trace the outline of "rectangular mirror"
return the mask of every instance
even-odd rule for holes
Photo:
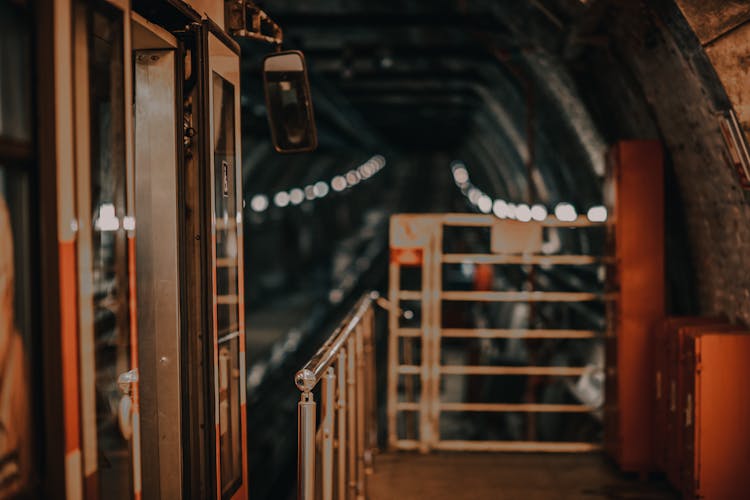
[[[317,146],[317,137],[306,67],[303,54],[298,51],[286,51],[268,55],[264,60],[263,72],[267,111],[272,138],[276,151],[283,153],[304,152],[313,151]]]

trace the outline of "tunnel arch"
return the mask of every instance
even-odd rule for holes
[[[739,31],[750,15],[739,1],[721,15],[711,11],[713,2],[676,1],[640,2],[549,0],[529,2],[381,2],[376,5],[355,2],[345,10],[333,2],[320,0],[298,7],[295,2],[278,2],[273,8],[293,44],[307,52],[316,96],[323,93],[319,120],[359,125],[367,138],[355,147],[397,151],[431,139],[415,131],[448,109],[430,113],[430,88],[449,98],[449,111],[459,117],[454,128],[445,129],[463,140],[443,150],[447,156],[467,162],[488,193],[520,202],[525,193],[525,120],[524,83],[533,87],[536,188],[548,206],[564,199],[584,208],[599,202],[605,149],[617,139],[646,138],[661,139],[667,153],[667,275],[670,312],[722,314],[748,322],[750,313],[745,306],[750,286],[747,257],[741,251],[741,243],[750,239],[746,194],[726,160],[727,150],[719,129],[720,116],[735,106],[742,111],[742,94],[728,95],[724,85],[735,76],[713,66],[723,52],[737,52],[736,44],[719,44]],[[399,114],[397,95],[421,98],[423,104]],[[323,145],[343,133],[322,127]],[[334,115],[348,102],[348,121]],[[523,82],[507,68],[511,63],[528,82]],[[496,48],[507,60],[497,60]]]

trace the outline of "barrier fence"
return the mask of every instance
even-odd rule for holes
[[[440,430],[440,415],[446,412],[513,412],[526,414],[592,412],[600,409],[582,404],[503,403],[495,402],[443,402],[441,396],[441,381],[447,375],[557,377],[583,376],[591,368],[584,366],[499,366],[442,364],[441,346],[444,339],[579,339],[604,339],[604,332],[592,330],[513,328],[445,328],[441,317],[444,304],[449,302],[514,303],[533,303],[554,302],[568,306],[574,303],[597,301],[612,301],[617,295],[610,293],[570,291],[533,291],[445,290],[442,273],[445,264],[470,264],[548,266],[560,265],[573,266],[610,263],[611,259],[601,256],[542,253],[544,228],[580,228],[603,225],[580,217],[567,223],[549,217],[544,221],[523,222],[476,214],[404,214],[391,217],[391,255],[389,271],[389,301],[396,305],[416,301],[421,311],[420,326],[403,327],[397,313],[391,309],[389,316],[388,381],[387,396],[388,444],[390,449],[428,451],[433,450],[472,451],[526,451],[575,452],[599,449],[600,443],[539,441],[530,439],[507,441],[443,439]],[[486,228],[491,232],[490,252],[486,253],[444,253],[444,231],[445,227]],[[421,289],[403,290],[400,283],[402,267],[417,268],[421,275]],[[399,433],[399,413],[404,413],[405,432]]]
[[[295,383],[301,392],[298,408],[298,498],[302,500],[323,499],[365,499],[365,474],[372,465],[372,456],[377,447],[377,408],[375,387],[374,308],[378,296],[375,292],[364,295],[318,351],[295,376]],[[313,393],[320,385],[320,425],[316,423],[316,404]],[[315,470],[319,460],[320,471]]]

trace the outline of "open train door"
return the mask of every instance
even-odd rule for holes
[[[143,16],[132,14],[132,45],[136,197],[138,227],[137,256],[137,305],[141,403],[140,410],[143,491],[145,497],[246,499],[247,485],[242,230],[242,208],[240,148],[240,62],[238,46],[213,20],[181,17],[192,12],[159,8],[141,1],[136,6]]]
[[[207,342],[212,361],[208,391],[213,401],[213,433],[209,441],[215,452],[216,499],[244,499],[247,495],[247,470],[245,392],[245,346],[242,229],[242,180],[240,146],[240,69],[239,46],[209,19],[203,23],[203,95],[205,112],[203,126],[206,131],[203,144],[206,155],[208,218],[210,229],[210,306],[211,336]]]

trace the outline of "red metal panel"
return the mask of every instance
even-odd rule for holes
[[[683,367],[685,376],[685,401],[691,403],[685,405],[684,433],[685,437],[683,488],[684,497],[690,499],[699,498],[724,500],[747,498],[750,491],[750,399],[747,389],[747,382],[750,377],[750,335],[745,331],[720,332],[712,330],[688,337]]]
[[[665,472],[674,486],[679,487],[679,471],[677,453],[676,421],[677,403],[677,366],[678,357],[677,346],[678,330],[685,327],[717,324],[722,323],[722,318],[672,317],[665,320],[661,327],[656,329],[654,341],[655,365],[654,381],[655,385],[654,414],[654,451],[655,463],[658,469]]]
[[[390,257],[390,262],[405,266],[421,266],[423,262],[423,250],[420,248],[391,248]]]
[[[666,475],[671,484],[678,489],[681,489],[684,464],[684,431],[686,396],[685,382],[686,378],[683,361],[685,357],[690,338],[706,331],[720,331],[733,328],[729,324],[722,320],[704,318],[692,324],[677,327],[675,334],[668,339],[670,405],[667,420],[667,434]]]
[[[652,419],[653,329],[664,319],[664,273],[663,168],[662,147],[658,141],[624,141],[617,144],[610,153],[608,184],[605,194],[610,211],[614,214],[614,250],[618,267],[613,282],[620,285],[616,314],[609,318],[616,330],[615,340],[608,345],[608,357],[617,364],[608,368],[609,385],[616,384],[615,390],[608,392],[606,432],[605,443],[609,452],[624,470],[644,472],[653,469]]]

